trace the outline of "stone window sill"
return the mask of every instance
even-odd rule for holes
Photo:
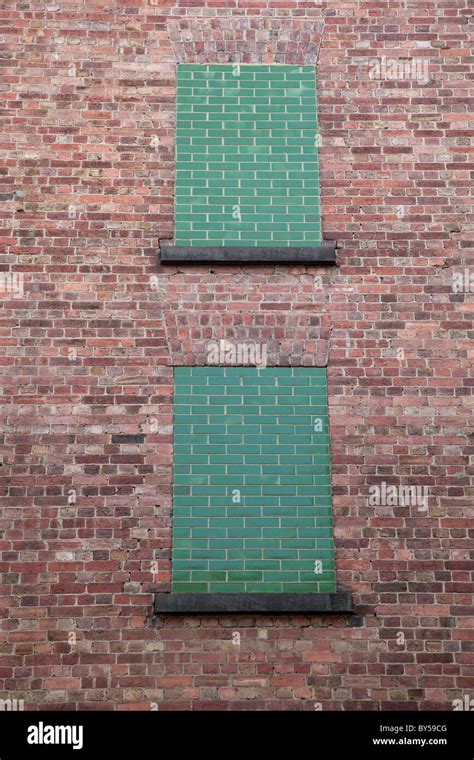
[[[260,593],[156,593],[154,601],[154,612],[159,615],[170,614],[233,614],[237,613],[272,614],[306,614],[321,613],[338,614],[353,613],[353,604],[352,595],[346,592],[326,593]]]
[[[336,263],[336,241],[324,241],[321,245],[296,247],[292,246],[283,247],[261,246],[177,246],[169,244],[161,244],[160,249],[161,263],[239,262],[246,263],[312,263],[317,264]]]

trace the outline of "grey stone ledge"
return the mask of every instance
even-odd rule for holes
[[[160,249],[161,263],[239,262],[264,263],[336,263],[336,241],[328,241],[316,246],[288,247],[258,246],[178,246],[167,244],[161,244]]]
[[[171,593],[155,593],[154,606],[154,612],[159,615],[172,614],[249,614],[311,614],[324,613],[341,614],[353,612],[353,604],[352,595],[346,592],[326,593],[192,593]]]

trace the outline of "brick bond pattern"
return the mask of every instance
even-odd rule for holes
[[[325,369],[311,368],[182,367],[175,370],[174,426],[173,592],[335,592],[333,548],[328,418]]]
[[[317,700],[325,709],[451,709],[451,701],[472,693],[472,592],[468,517],[473,505],[472,350],[472,292],[452,293],[452,274],[472,265],[469,115],[471,53],[468,0],[348,0],[321,2],[239,0],[231,10],[224,1],[116,4],[47,4],[34,0],[1,8],[3,52],[8,88],[3,103],[1,198],[3,266],[24,274],[24,294],[1,294],[4,388],[2,527],[2,640],[0,695],[22,697],[30,708],[148,709],[154,700],[163,709],[313,709]],[[181,348],[187,364],[196,364],[193,340],[221,338],[228,323],[245,340],[245,329],[275,342],[281,334],[284,365],[293,337],[290,327],[302,311],[330,322],[328,376],[337,580],[356,595],[357,615],[350,620],[323,616],[152,618],[153,592],[170,590],[173,372],[169,355]],[[272,267],[160,267],[157,262],[158,239],[173,237],[175,73],[175,21],[191,35],[180,47],[185,63],[216,51],[225,62],[236,48],[249,50],[259,62],[308,63],[304,31],[325,25],[317,64],[323,237],[340,241],[339,268]],[[369,485],[382,482],[429,485],[428,514],[409,507],[368,505]],[[372,80],[367,62],[382,57],[418,56],[429,62],[429,82]],[[301,36],[265,47],[256,33],[273,14],[301,25]],[[220,27],[193,43],[192,34],[202,18]],[[240,649],[231,642],[235,630],[241,633]],[[172,314],[174,327],[166,332],[164,318]],[[294,341],[305,348],[298,326]]]
[[[288,245],[309,246],[318,244],[321,240],[315,67],[311,66],[257,65],[201,65],[186,64],[178,66],[177,97],[175,239],[177,245]]]

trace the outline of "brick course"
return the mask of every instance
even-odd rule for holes
[[[2,269],[22,278],[3,282],[2,315],[4,425],[2,443],[2,641],[0,697],[24,698],[27,709],[217,709],[308,710],[451,709],[452,701],[473,693],[472,676],[472,461],[473,315],[472,290],[453,290],[453,275],[472,270],[472,165],[468,107],[472,86],[468,0],[348,0],[329,2],[227,0],[72,4],[29,0],[0,10],[4,65],[0,178]],[[170,590],[173,364],[200,365],[207,341],[236,338],[272,342],[273,364],[327,364],[333,477],[337,581],[355,594],[356,616],[213,617],[157,618],[152,615],[153,592]],[[339,241],[338,268],[291,266],[159,266],[158,241],[174,237],[175,63],[236,61],[317,65],[323,235]],[[429,486],[428,512],[401,505],[370,505],[369,488],[380,483]],[[428,61],[429,80],[377,78],[382,59]]]

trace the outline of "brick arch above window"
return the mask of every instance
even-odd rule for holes
[[[263,15],[240,15],[221,13],[205,16],[200,9],[200,15],[192,16],[188,15],[168,20],[167,29],[177,63],[219,63],[232,62],[269,64],[280,63],[299,65],[314,65],[318,59],[324,25],[322,11],[317,10],[320,15],[310,19],[306,17],[287,15],[272,15],[267,12]]]

